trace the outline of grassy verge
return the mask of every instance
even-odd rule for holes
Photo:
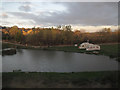
[[[35,48],[31,46],[24,46],[12,44],[4,43],[2,43],[2,47],[3,49],[6,48],[12,47],[16,47],[20,49],[36,49],[51,50],[59,51],[70,52],[85,53],[89,54],[93,54],[93,53],[83,50],[78,49],[78,47],[72,46],[64,46],[60,47],[60,46],[46,47],[41,47]],[[110,57],[111,58],[116,58],[116,60],[120,61],[120,57],[118,56],[120,53],[120,49],[118,49],[118,47],[120,44],[105,44],[107,45],[103,44],[105,45],[99,45],[101,46],[101,50],[100,50],[98,55],[105,55]]]
[[[110,71],[106,72],[84,72],[68,73],[61,73],[45,72],[33,72],[29,73],[19,72],[3,73],[2,77],[3,83],[2,81],[3,85],[3,88],[48,88],[52,87],[57,88],[64,87],[69,88],[73,88],[77,87],[82,88],[110,88],[114,87],[114,88],[118,87],[118,72],[116,71]]]

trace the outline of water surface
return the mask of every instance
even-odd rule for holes
[[[54,51],[40,50],[18,49],[16,54],[15,55],[3,56],[2,59],[3,72],[12,72],[14,70],[22,69],[20,70],[25,71],[34,72],[32,71],[41,72],[75,72],[92,71],[109,71],[118,70],[118,62],[113,59],[108,58],[110,57],[99,55],[92,55],[80,53],[67,52],[59,51]]]

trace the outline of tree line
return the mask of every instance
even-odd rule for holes
[[[118,35],[120,34],[120,30],[116,30],[112,31],[111,30],[110,28],[105,28],[100,31],[92,33],[84,32],[80,32],[82,31],[76,30],[72,31],[71,28],[71,26],[65,26],[64,28],[60,29],[60,25],[58,28],[35,28],[35,27],[28,30],[27,30],[24,28],[19,28],[16,26],[12,26],[14,27],[7,28],[3,28],[2,31],[2,38],[3,40],[7,40],[13,42],[24,44],[35,45],[42,45],[40,46],[45,45],[72,45],[77,43],[78,44],[84,42],[88,40],[92,43],[113,43],[118,42]],[[27,34],[24,34],[25,33]]]

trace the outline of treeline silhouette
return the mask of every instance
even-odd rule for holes
[[[82,31],[76,30],[72,31],[71,28],[71,26],[67,26],[61,29],[59,27],[57,28],[35,28],[35,27],[30,29],[20,28],[16,27],[18,26],[15,26],[11,27],[2,27],[2,39],[7,41],[19,43],[23,44],[36,45],[70,45],[78,43],[76,44],[78,44],[88,40],[93,43],[114,43],[118,42],[118,35],[120,34],[120,30],[116,30],[112,31],[111,30],[110,28],[104,28],[100,31],[92,33],[84,32],[80,32]]]

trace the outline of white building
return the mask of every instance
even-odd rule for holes
[[[86,51],[87,51],[100,50],[100,46],[98,45],[93,44],[87,42],[80,44],[79,49],[86,49]]]

